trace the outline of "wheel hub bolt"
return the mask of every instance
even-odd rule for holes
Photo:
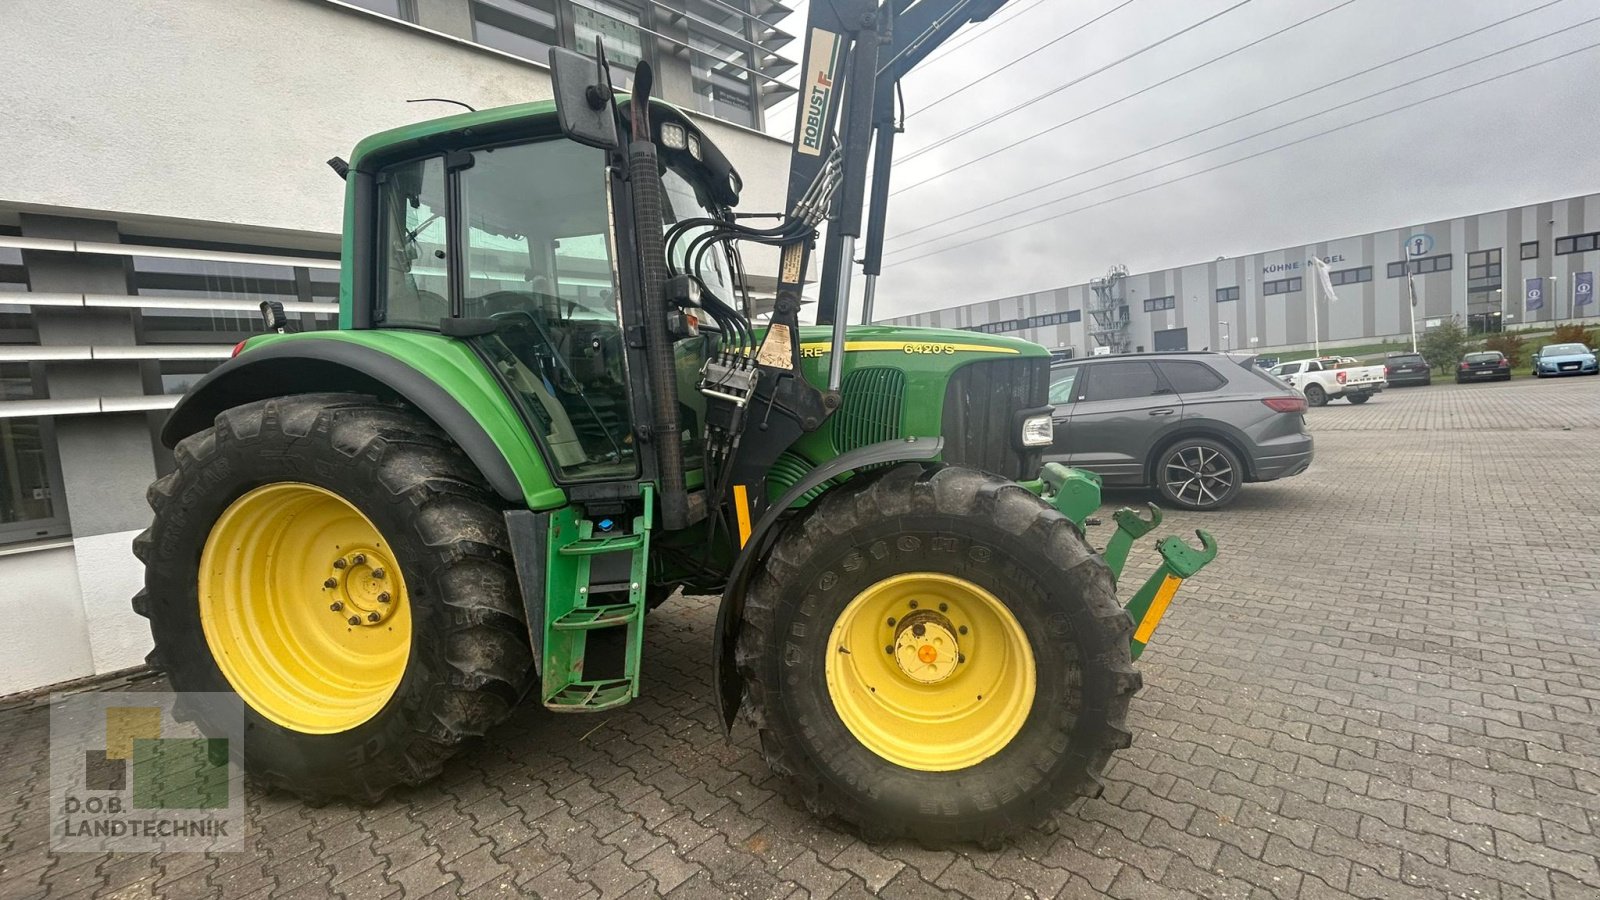
[[[337,587],[338,583],[337,579],[330,577],[324,581],[324,587],[330,589]]]
[[[352,558],[352,562],[357,565],[362,565],[366,563],[366,556],[362,553],[357,553]]]
[[[341,570],[347,567],[347,560],[340,558],[333,561],[333,568]]]
[[[383,568],[379,567],[372,570],[371,576],[376,579],[381,579],[385,577]]]
[[[958,634],[964,635],[968,633],[968,628],[964,625],[958,627]]]
[[[884,648],[887,654],[893,655],[894,651],[893,645],[889,645]]]
[[[940,612],[948,612],[948,604],[940,602],[939,607]]]
[[[887,625],[891,627],[895,625],[897,621],[895,617],[889,617],[887,620]]]
[[[369,622],[378,622],[381,617],[379,613],[375,611],[368,613],[367,618]]]
[[[919,607],[918,601],[912,599],[909,603],[909,608],[915,609]]]
[[[334,601],[336,602],[331,603],[329,607],[331,611],[338,612],[342,611],[343,607],[343,603],[339,601]]]
[[[377,598],[378,602],[383,603],[389,603],[391,598],[390,593],[385,591],[380,593]]]
[[[355,626],[360,624],[360,617],[352,616],[347,620],[349,625]]]
[[[926,629],[924,625],[920,623],[912,625],[912,631],[913,635],[919,638],[925,636]]]

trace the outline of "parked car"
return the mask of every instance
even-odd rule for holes
[[[1420,354],[1412,352],[1392,352],[1385,355],[1386,379],[1390,386],[1417,385],[1427,386],[1431,384],[1431,368]]]
[[[1535,377],[1577,374],[1596,374],[1600,372],[1595,351],[1582,344],[1574,343],[1564,343],[1545,346],[1536,351],[1532,359],[1532,371]]]
[[[1509,359],[1500,351],[1481,351],[1466,354],[1459,363],[1455,376],[1456,383],[1460,384],[1472,380],[1502,380],[1509,381],[1511,377],[1511,364]]]
[[[1054,364],[1051,373],[1050,401],[1054,406],[1054,442],[1045,459],[1093,471],[1109,486],[1154,487],[1167,504],[1191,510],[1214,510],[1232,503],[1244,483],[1267,481],[1299,474],[1311,464],[1314,444],[1304,422],[1305,398],[1256,366],[1253,355],[1235,356],[1209,352],[1170,352],[1081,359]]]
[[[1342,364],[1340,357],[1321,357],[1314,359],[1283,363],[1271,369],[1271,373],[1302,393],[1310,406],[1322,407],[1332,399],[1344,397],[1354,404],[1364,403],[1386,386],[1385,367],[1380,365],[1366,366]],[[1354,364],[1354,359],[1343,358]]]

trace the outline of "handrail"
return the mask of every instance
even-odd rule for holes
[[[175,406],[182,396],[174,394],[9,401],[0,401],[0,419],[45,416],[75,415],[143,411],[169,409]]]
[[[23,292],[19,293],[0,293],[0,306],[7,305],[45,307],[82,307],[136,309],[212,310],[259,313],[259,300],[143,295],[41,293]],[[300,314],[337,315],[341,309],[337,302],[282,301],[285,312]]]
[[[8,344],[0,346],[0,362],[39,362],[113,360],[161,360],[226,359],[232,356],[233,345],[187,344],[92,345],[59,345]]]
[[[134,244],[23,237],[0,234],[0,247],[19,249],[123,256],[179,259],[197,261],[228,262],[255,265],[270,265],[330,270],[339,270],[340,260],[311,257],[281,256],[234,251],[219,251]]]

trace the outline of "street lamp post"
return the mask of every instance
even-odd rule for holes
[[[1541,279],[1550,283],[1548,294],[1551,312],[1551,319],[1553,322],[1559,320],[1559,310],[1555,293],[1555,288],[1559,285],[1556,276],[1545,276]]]

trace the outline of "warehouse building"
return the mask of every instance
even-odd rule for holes
[[[1413,311],[1408,301],[1408,280],[1416,290],[1415,327],[1419,334],[1453,315],[1474,333],[1544,326],[1571,319],[1594,321],[1600,312],[1593,290],[1600,259],[1600,193],[1408,226],[1152,272],[1112,276],[1092,282],[887,319],[890,323],[1012,334],[1044,345],[1062,356],[1112,351],[1252,349],[1263,353],[1308,348],[1318,339],[1325,348],[1409,340]],[[1328,262],[1336,301],[1314,288],[1313,256]]]
[[[790,11],[781,0],[259,0],[244,5],[196,0],[138,0],[109,7],[100,0],[12,0],[4,12],[10,75],[0,83],[6,125],[0,132],[0,506],[0,695],[136,666],[148,651],[149,631],[128,604],[143,580],[129,542],[150,521],[143,491],[173,461],[154,436],[183,389],[228,357],[234,343],[260,330],[258,303],[279,299],[299,329],[330,327],[336,319],[343,184],[323,163],[368,134],[459,110],[447,103],[407,101],[439,97],[483,108],[551,97],[546,52],[553,43],[590,51],[601,37],[618,74],[642,57],[656,66],[658,94],[690,112],[741,170],[750,208],[779,208],[786,193],[788,145],[766,133],[766,108],[794,91],[777,80],[799,48],[777,25]],[[751,255],[752,272],[775,272],[776,264]]]

